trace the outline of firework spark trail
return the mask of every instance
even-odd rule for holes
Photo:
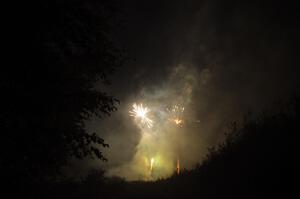
[[[154,158],[151,158],[150,165],[150,173],[152,173],[154,161]]]
[[[153,122],[148,116],[148,112],[149,114],[150,109],[146,107],[143,107],[143,104],[137,105],[135,102],[133,105],[133,110],[131,111],[129,111],[130,116],[134,117],[135,118],[140,120],[142,124],[144,124],[149,128],[151,128],[153,124]]]
[[[176,169],[178,176],[180,173],[180,162],[178,157],[177,159]]]

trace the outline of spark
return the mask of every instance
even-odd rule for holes
[[[181,126],[183,122],[184,121],[178,118],[177,118],[172,121],[176,122],[174,123],[179,126],[180,124]]]
[[[153,124],[153,122],[148,116],[149,111],[150,113],[150,109],[146,107],[143,107],[143,104],[137,105],[135,102],[133,105],[133,110],[131,111],[129,111],[130,116],[131,116],[137,119],[143,124],[144,124],[149,128],[151,128]]]
[[[168,111],[170,115],[170,121],[174,123],[179,127],[181,127],[182,126],[184,121],[183,122],[182,115],[185,109],[184,107],[180,107],[180,106],[175,105],[170,109],[168,109]]]
[[[177,162],[176,169],[178,176],[180,173],[180,163],[179,158],[177,158]]]
[[[176,114],[179,114],[183,112],[185,108],[183,107],[177,106],[179,105],[175,105],[169,110],[172,112]]]

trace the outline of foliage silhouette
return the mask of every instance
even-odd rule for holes
[[[114,32],[119,26],[115,8],[110,5],[109,1],[83,0],[47,0],[34,2],[25,2],[14,8],[10,20],[11,34],[7,37],[10,42],[7,48],[9,62],[5,67],[1,76],[1,91],[3,92],[0,117],[1,121],[1,158],[0,167],[2,173],[1,177],[9,182],[22,184],[39,182],[52,179],[59,174],[61,167],[67,163],[68,157],[73,156],[77,158],[93,157],[105,160],[99,147],[109,147],[96,133],[88,134],[84,128],[84,121],[95,115],[100,116],[107,115],[116,110],[118,100],[104,92],[95,89],[95,82],[101,82],[103,86],[109,84],[109,77],[118,66],[122,65],[124,58],[124,53],[114,40]]]

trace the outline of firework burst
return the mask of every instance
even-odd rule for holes
[[[144,125],[145,125],[149,128],[151,128],[153,124],[153,122],[148,116],[149,111],[150,113],[150,109],[146,107],[143,106],[143,104],[138,105],[135,103],[133,104],[133,108],[130,112],[129,110],[129,115],[133,117]]]
[[[185,108],[183,107],[179,107],[181,106],[174,105],[172,108],[168,109],[167,109],[170,115],[170,119],[169,120],[174,123],[177,125],[175,126],[181,127],[183,125],[183,121],[182,116]]]

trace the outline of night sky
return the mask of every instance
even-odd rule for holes
[[[120,100],[117,111],[109,117],[98,119],[94,118],[86,122],[86,129],[90,132],[97,132],[111,147],[103,150],[108,162],[103,162],[99,160],[80,160],[76,165],[75,173],[82,175],[89,168],[104,168],[108,176],[115,175],[131,180],[141,179],[143,171],[136,168],[143,167],[140,158],[148,158],[160,154],[164,159],[173,161],[166,170],[162,169],[157,175],[168,176],[173,169],[177,156],[181,158],[181,167],[189,169],[200,163],[207,153],[207,148],[215,145],[222,140],[227,125],[234,120],[241,120],[245,114],[274,106],[276,101],[283,100],[299,91],[299,49],[299,31],[298,10],[288,3],[283,4],[278,1],[261,2],[257,1],[246,2],[236,1],[199,0],[179,1],[144,1],[133,0],[129,1],[118,1],[117,5],[120,11],[123,26],[117,36],[120,43],[125,47],[129,60],[126,64],[116,70],[115,74],[111,79],[112,85],[105,89]],[[151,141],[145,141],[145,135],[151,130],[146,130],[137,125],[129,114],[133,103],[142,103],[150,108],[153,112],[152,118],[156,123],[150,133],[157,136]],[[166,109],[176,104],[185,107],[183,115],[185,122],[181,128],[167,128],[164,117]],[[150,148],[145,152],[145,144]],[[95,87],[103,89],[101,85]]]

